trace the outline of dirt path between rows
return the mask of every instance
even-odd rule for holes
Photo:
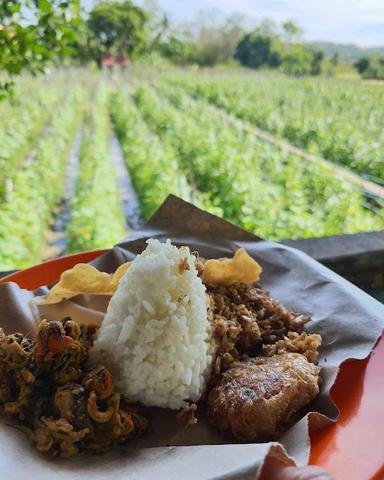
[[[120,197],[125,220],[126,222],[127,229],[139,229],[143,223],[140,212],[140,205],[127,168],[125,164],[120,144],[116,136],[112,135],[110,139],[110,152],[112,163],[114,166],[119,185]]]
[[[66,254],[67,249],[67,235],[66,230],[71,218],[71,203],[75,193],[79,167],[79,157],[82,134],[82,128],[80,127],[77,132],[70,152],[67,167],[67,172],[64,181],[64,187],[62,196],[58,207],[54,215],[53,221],[46,235],[48,244],[43,253],[43,261],[50,259]]]

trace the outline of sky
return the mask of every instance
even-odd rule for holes
[[[157,0],[158,4],[166,11],[174,22],[188,22],[201,10],[209,10],[228,14],[236,12],[241,12],[251,19],[259,20],[268,17],[278,22],[289,19],[293,20],[303,28],[305,32],[304,38],[311,40],[322,40],[340,43],[352,43],[363,46],[384,46],[384,0]],[[143,3],[140,0],[136,3]]]

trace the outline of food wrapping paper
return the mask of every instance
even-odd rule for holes
[[[23,434],[12,427],[3,419],[0,423],[0,464],[2,477],[12,480],[27,474],[29,480],[76,480],[82,478],[113,480],[127,479],[136,480],[164,479],[169,480],[257,479],[266,460],[284,465],[305,465],[309,456],[309,431],[323,427],[337,419],[338,411],[329,394],[341,363],[349,358],[362,359],[368,356],[382,332],[384,321],[384,306],[344,279],[298,250],[264,240],[198,208],[174,196],[170,195],[147,224],[91,263],[102,271],[113,273],[120,264],[133,258],[144,249],[148,238],[169,239],[178,246],[186,245],[206,258],[232,256],[236,249],[243,247],[263,268],[261,284],[272,296],[294,311],[310,315],[313,320],[307,324],[307,331],[321,334],[323,342],[320,351],[319,361],[322,379],[320,395],[301,413],[301,418],[276,442],[247,444],[235,442],[210,426],[204,418],[200,418],[197,424],[186,428],[176,420],[175,412],[161,409],[150,409],[151,430],[142,439],[102,456],[83,455],[70,459],[51,458],[35,451]],[[102,319],[110,297],[83,296],[52,306],[36,306],[31,299],[48,291],[44,286],[33,292],[23,290],[13,283],[0,284],[0,325],[8,333],[19,331],[33,336],[40,318],[57,319],[68,315],[77,320],[91,321]]]

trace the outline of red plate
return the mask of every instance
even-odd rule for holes
[[[341,368],[335,385],[332,390],[332,396],[341,412],[339,421],[335,424],[311,435],[311,452],[310,463],[324,467],[332,473],[336,480],[384,480],[384,384],[383,377],[384,355],[384,338],[378,344],[369,358],[363,361],[350,360],[344,363]],[[53,260],[4,277],[0,282],[13,281],[23,288],[31,290],[54,282],[59,278],[62,272],[78,263],[88,262],[106,251],[97,250],[72,255]]]

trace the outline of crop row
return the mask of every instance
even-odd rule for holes
[[[109,116],[109,105],[110,93],[105,83],[100,83],[97,88],[92,99],[90,109],[87,115],[84,127],[80,153],[79,175],[76,187],[76,193],[71,205],[72,217],[68,227],[68,248],[69,252],[105,247],[109,247],[126,236],[125,223],[122,211],[117,179],[110,153],[110,142],[111,128]]]
[[[203,208],[213,211],[215,210],[208,200],[195,189],[179,163],[177,152],[169,142],[160,141],[156,132],[151,131],[143,120],[140,114],[130,98],[126,88],[122,88],[113,96],[112,107],[112,114],[117,134],[123,150],[124,158],[140,202],[141,214],[144,220],[148,219],[164,200],[168,194],[172,193]]]
[[[384,89],[379,86],[369,86],[353,82],[324,79],[293,79],[280,75],[241,75],[243,74],[217,76],[211,75],[190,75],[177,73],[166,77],[168,81],[182,85],[185,91],[197,98],[202,98],[251,123],[260,128],[271,132],[313,153],[322,155],[328,159],[346,166],[379,182],[384,180],[384,144],[383,125]]]
[[[13,177],[22,163],[26,156],[37,142],[39,137],[63,94],[63,89],[65,85],[65,75],[60,72],[43,79],[28,79],[28,83],[22,83],[18,88],[16,97],[1,103],[0,108],[1,123],[0,128],[0,204],[5,199],[6,192],[10,190]]]
[[[0,269],[4,270],[23,267],[41,261],[46,242],[45,233],[51,220],[52,212],[58,204],[62,193],[69,151],[72,145],[75,133],[81,117],[81,113],[86,95],[84,89],[76,83],[66,97],[66,101],[57,109],[44,135],[40,139],[37,144],[32,157],[18,169],[13,178],[13,188],[8,197],[1,205],[0,216]]]
[[[153,76],[149,85],[143,78],[139,85],[134,82],[127,86],[121,81],[114,93],[100,80],[95,88],[96,77],[85,72],[66,86],[65,74],[20,86],[26,96],[0,105],[0,114],[4,115],[0,128],[0,139],[7,147],[0,155],[4,168],[0,168],[0,270],[19,268],[41,261],[46,242],[46,232],[62,196],[66,177],[70,150],[88,104],[79,154],[80,159],[75,195],[71,202],[71,217],[67,228],[68,252],[111,246],[124,237],[126,232],[116,171],[111,155],[111,138],[113,125],[123,150],[124,159],[140,202],[141,214],[146,221],[169,193],[173,193],[268,239],[320,236],[380,229],[384,228],[383,211],[375,214],[364,208],[362,194],[356,187],[334,173],[325,163],[307,161],[259,139],[239,121],[228,122],[226,111],[238,107],[237,115],[256,124],[249,108],[249,118],[240,107],[243,103],[242,95],[252,94],[254,76],[240,76],[238,95],[226,76],[215,78],[201,76],[194,78],[180,74]],[[12,187],[1,198],[1,186],[6,178],[12,178]],[[93,98],[81,87],[85,77]],[[213,109],[210,102],[222,108]],[[316,144],[306,144],[312,150]],[[65,92],[65,103],[60,101]],[[322,97],[327,94],[320,89]]]
[[[211,204],[219,209],[225,218],[270,239],[318,236],[340,233],[348,233],[382,228],[384,223],[380,215],[374,215],[362,207],[362,197],[355,187],[334,175],[328,167],[311,162],[303,162],[301,158],[283,151],[258,139],[240,126],[230,125],[212,111],[204,101],[194,101],[172,82],[156,81],[157,93],[146,84],[137,89],[134,97],[141,113],[148,124],[159,136],[164,144],[171,145],[177,153],[181,164],[190,174],[199,191],[207,195]]]

